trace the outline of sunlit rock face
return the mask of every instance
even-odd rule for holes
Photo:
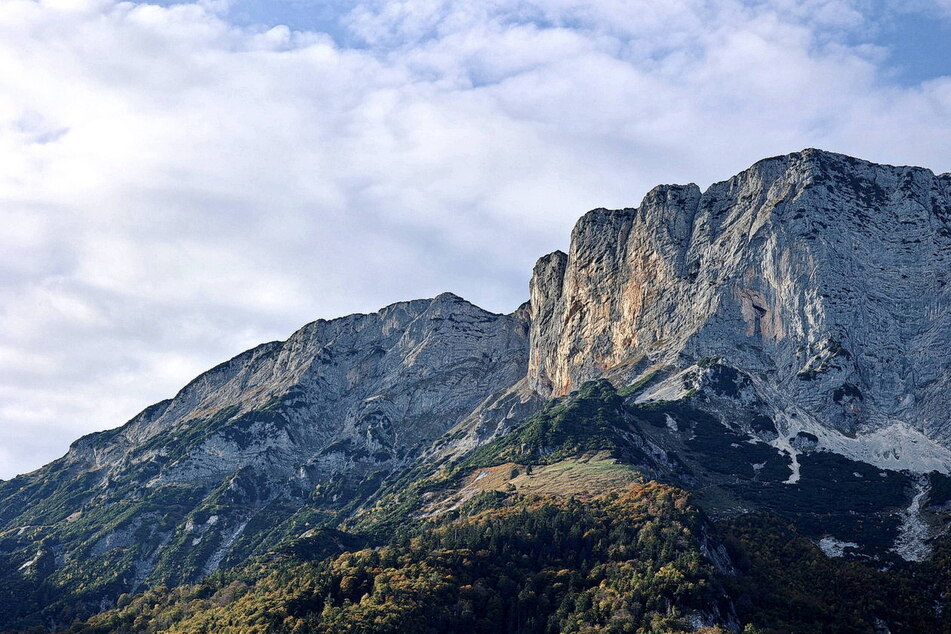
[[[716,357],[752,376],[760,392],[778,405],[795,404],[818,422],[848,436],[904,423],[943,443],[951,442],[951,288],[951,174],[936,176],[927,169],[878,165],[827,152],[808,150],[762,161],[738,175],[701,192],[696,185],[656,187],[636,209],[590,211],[575,226],[568,255],[556,252],[539,260],[531,282],[532,315],[529,381],[542,395],[560,395],[605,372],[633,378],[659,366],[686,367],[703,358]]]

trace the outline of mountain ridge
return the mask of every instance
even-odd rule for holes
[[[949,374],[928,351],[949,341],[947,272],[951,258],[951,190],[924,168],[890,168],[831,153],[807,151],[761,161],[733,178],[713,184],[703,193],[695,186],[663,186],[650,191],[639,209],[589,211],[575,226],[570,253],[555,252],[539,260],[532,283],[533,326],[530,377],[538,391],[555,395],[632,359],[684,367],[682,361],[717,356],[752,373],[777,375],[793,387],[769,386],[792,402],[805,402],[819,425],[849,435],[886,428],[899,414],[924,424],[904,423],[935,439],[946,442]],[[913,359],[899,368],[890,367],[890,360]],[[873,279],[879,287],[849,288]],[[888,218],[910,216],[896,228]],[[875,347],[890,347],[894,354],[878,354]],[[943,456],[942,471],[948,469],[948,456]],[[917,403],[906,398],[917,390]],[[872,272],[870,261],[882,264]],[[868,320],[856,313],[868,310]]]
[[[946,530],[951,486],[951,368],[940,352],[951,343],[951,177],[922,168],[885,166],[812,149],[767,159],[702,191],[695,184],[655,186],[637,208],[589,211],[574,225],[570,249],[542,256],[533,269],[527,302],[509,314],[490,313],[451,293],[392,304],[378,311],[310,322],[284,340],[258,345],[195,377],[172,398],[151,405],[122,426],[74,441],[65,457],[0,484],[0,558],[37,594],[53,588],[78,605],[111,605],[119,594],[157,585],[193,583],[324,526],[335,530],[371,511],[392,519],[380,503],[404,513],[447,513],[461,477],[476,492],[468,459],[491,446],[516,470],[544,467],[544,477],[499,473],[496,491],[611,472],[604,486],[619,486],[618,469],[695,492],[702,509],[719,520],[751,512],[779,513],[817,544],[841,544],[827,552],[884,562],[927,560],[934,541]],[[566,462],[555,469],[546,460],[554,437]],[[525,438],[535,453],[504,445],[505,438]],[[50,618],[69,619],[70,610],[58,603]]]

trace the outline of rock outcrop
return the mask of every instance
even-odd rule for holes
[[[592,378],[608,374],[629,381],[659,368],[685,368],[701,359],[715,357],[751,376],[778,411],[794,408],[817,424],[849,438],[902,425],[902,432],[918,432],[946,446],[951,440],[951,287],[951,174],[936,176],[927,169],[879,165],[824,151],[810,150],[761,161],[737,176],[700,191],[696,185],[656,187],[636,209],[590,211],[575,225],[568,255],[558,252],[540,259],[531,282],[532,321],[529,381],[543,395],[561,395]]]
[[[277,479],[307,472],[315,478],[340,471],[345,462],[352,468],[370,453],[374,464],[411,460],[416,454],[470,412],[488,395],[512,385],[524,375],[528,325],[520,317],[490,314],[448,292],[434,299],[397,303],[368,316],[360,314],[306,325],[285,341],[260,345],[201,375],[170,400],[152,406],[120,429],[86,437],[76,442],[65,460],[81,469],[103,470],[114,478],[134,461],[153,460],[163,463],[150,484],[218,480],[238,469],[260,463]]]
[[[372,314],[309,323],[283,342],[264,343],[197,377],[172,399],[153,405],[122,427],[84,437],[75,442],[66,456],[34,472],[0,484],[0,532],[15,527],[14,561],[52,535],[58,550],[58,565],[50,571],[52,583],[81,582],[90,593],[103,583],[100,566],[110,565],[123,580],[100,590],[106,599],[146,582],[179,583],[197,579],[286,537],[302,532],[316,513],[332,513],[373,493],[380,481],[410,463],[446,431],[475,410],[486,397],[509,388],[526,374],[528,326],[523,314],[494,315],[448,293],[432,299],[397,303]]]

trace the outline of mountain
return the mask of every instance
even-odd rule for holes
[[[951,177],[916,168],[879,165],[817,149],[764,160],[703,192],[696,185],[656,187],[636,209],[590,211],[575,225],[569,250],[541,257],[532,274],[529,302],[507,316],[489,313],[453,295],[393,304],[377,313],[313,322],[282,342],[265,343],[203,374],[169,400],[151,406],[120,428],[80,438],[62,459],[0,485],[0,564],[3,568],[0,627],[60,627],[118,605],[76,631],[154,631],[157,623],[180,623],[183,631],[226,631],[201,619],[232,618],[231,603],[263,618],[279,613],[314,631],[336,631],[331,623],[393,621],[393,631],[415,631],[420,622],[476,631],[489,602],[505,615],[508,631],[605,631],[627,618],[662,631],[773,626],[783,618],[770,606],[829,584],[879,598],[874,606],[809,594],[809,609],[773,631],[924,630],[939,628],[947,555],[943,536],[951,516],[951,197]],[[539,543],[573,549],[556,517],[580,526],[594,518],[618,524],[580,560]],[[413,600],[344,579],[376,579],[382,568],[418,590]],[[473,568],[463,553],[485,552],[511,568],[512,587],[492,587],[489,559]],[[126,594],[166,586],[184,587],[162,611]],[[661,569],[685,581],[664,591],[649,583],[635,592],[623,575],[657,575]],[[616,501],[619,495],[657,515],[649,532]],[[222,592],[230,584],[246,584],[198,615],[181,606]],[[538,602],[539,583],[560,570],[575,580]],[[365,547],[389,549],[387,564],[346,554]],[[598,616],[589,607],[607,592],[620,604]],[[489,588],[478,604],[459,594],[459,587]],[[458,580],[432,588],[423,568]],[[289,596],[285,587],[306,578],[310,594]],[[438,561],[418,548],[420,542],[454,555]],[[686,534],[683,542],[646,536],[655,530]],[[247,590],[264,578],[284,581],[262,583],[271,599]],[[364,602],[377,607],[358,613],[341,601]],[[602,579],[602,592],[580,580]]]
[[[594,210],[582,218],[573,231],[570,252],[547,255],[536,266],[531,285],[532,324],[529,381],[542,395],[562,395],[582,382],[608,373],[624,380],[653,370],[671,375],[706,357],[721,359],[746,375],[756,396],[766,400],[785,435],[804,431],[818,436],[818,445],[885,467],[947,471],[951,462],[951,368],[941,351],[951,343],[951,175],[935,176],[926,169],[876,165],[840,155],[810,150],[763,161],[702,193],[695,185],[656,187],[636,210]]]
[[[302,532],[323,513],[331,515],[364,496],[394,471],[409,464],[426,447],[491,394],[516,382],[525,372],[527,325],[523,312],[508,316],[490,314],[448,293],[434,299],[397,303],[371,315],[357,315],[306,325],[286,341],[260,345],[199,376],[172,399],[155,404],[118,429],[86,436],[73,444],[66,456],[39,470],[0,484],[0,552],[21,575],[65,588],[96,604],[145,584],[195,581],[284,537]],[[12,607],[32,612],[35,606]]]

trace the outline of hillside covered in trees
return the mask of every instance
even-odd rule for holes
[[[658,408],[634,409],[605,381],[588,384],[574,396],[556,402],[507,435],[464,458],[409,475],[386,489],[376,502],[330,526],[316,527],[239,567],[216,573],[198,585],[160,586],[138,595],[122,595],[116,607],[70,627],[74,634],[121,632],[373,632],[482,632],[487,633],[624,632],[874,632],[885,626],[892,632],[937,632],[946,628],[946,590],[951,587],[951,548],[941,541],[931,562],[918,563],[830,558],[796,526],[802,516],[759,512],[714,522],[685,490],[643,477],[655,464],[637,439],[639,419],[658,418]]]

